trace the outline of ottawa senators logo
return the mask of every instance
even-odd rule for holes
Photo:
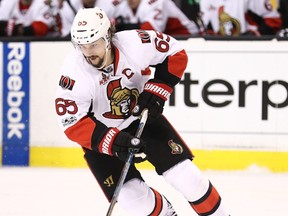
[[[236,19],[232,17],[227,13],[224,11],[224,7],[223,6],[219,8],[219,15],[220,27],[219,31],[221,35],[226,36],[237,36],[239,35],[241,31],[241,27],[240,22]]]
[[[72,90],[74,86],[75,82],[76,81],[67,76],[64,76],[62,75],[59,82],[59,86],[60,86],[64,89]]]
[[[134,89],[122,88],[120,81],[122,79],[118,79],[118,80],[111,81],[107,86],[107,96],[110,101],[110,105],[111,111],[109,112],[104,113],[103,116],[107,118],[118,119],[124,119],[128,118],[131,114],[133,109],[137,103],[139,93],[137,89]]]
[[[151,43],[150,35],[144,30],[136,30],[138,34],[138,35],[140,38],[142,43]]]
[[[182,154],[183,152],[183,147],[179,144],[175,143],[173,140],[169,140],[168,143],[169,146],[172,150],[172,152],[170,153],[175,154]]]

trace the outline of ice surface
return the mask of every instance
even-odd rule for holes
[[[0,216],[101,216],[106,214],[109,205],[89,170],[85,169],[43,168],[12,168],[0,167]],[[255,167],[249,169],[244,171],[204,171],[204,174],[209,178],[219,191],[226,206],[231,212],[232,216],[279,216],[288,215],[288,173],[272,173],[266,170]],[[161,192],[165,194],[172,203],[177,211],[179,216],[191,216],[196,215],[181,195],[174,191],[170,186],[166,184],[162,178],[156,175],[154,171],[141,170],[143,176],[150,185]],[[129,216],[116,204],[114,209],[113,216]]]

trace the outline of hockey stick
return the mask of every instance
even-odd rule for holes
[[[106,216],[110,216],[116,203],[121,189],[124,183],[124,181],[126,177],[131,164],[135,153],[135,149],[131,149],[130,148],[129,153],[124,166],[122,170],[121,174],[116,187],[110,203],[109,209],[108,210]],[[135,135],[136,138],[140,138],[140,137],[142,133],[148,117],[148,109],[144,109],[141,114],[140,118],[140,122]]]

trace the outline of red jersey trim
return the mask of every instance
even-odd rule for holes
[[[151,24],[149,23],[151,22],[145,22],[141,24],[140,27],[141,29],[148,30],[155,30]]]
[[[114,69],[114,75],[115,77],[116,73],[118,67],[120,56],[120,54],[118,48],[115,47],[114,51],[115,49],[115,54]]]
[[[187,28],[182,24],[178,18],[168,18],[168,20],[165,28],[164,33],[170,35],[189,35],[191,34]]]
[[[272,28],[278,30],[280,29],[282,24],[282,20],[279,18],[264,18],[266,24]]]
[[[45,36],[48,32],[49,29],[47,25],[44,23],[40,21],[34,21],[32,24],[32,28],[33,26],[35,36]]]
[[[182,75],[183,75],[187,65],[188,61],[188,57],[184,49],[181,51],[180,51],[173,55],[168,57],[168,69],[169,73],[170,73],[181,79]]]
[[[91,141],[94,129],[95,129],[96,125],[96,123],[91,119],[88,117],[86,116],[81,119],[74,125],[66,129],[64,133],[65,133],[68,138],[73,141],[76,142],[83,147],[87,148],[91,150]]]
[[[141,70],[141,75],[151,75],[151,71],[149,67],[148,67],[143,70]]]

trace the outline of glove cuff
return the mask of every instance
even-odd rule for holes
[[[114,141],[116,137],[119,132],[120,131],[116,128],[109,128],[107,132],[106,132],[98,146],[98,149],[100,153],[107,154],[111,156],[113,155],[112,148]]]
[[[167,101],[171,94],[173,90],[171,87],[164,83],[153,82],[153,80],[149,81],[144,85],[144,91],[146,91],[156,95],[161,98],[165,101]]]

